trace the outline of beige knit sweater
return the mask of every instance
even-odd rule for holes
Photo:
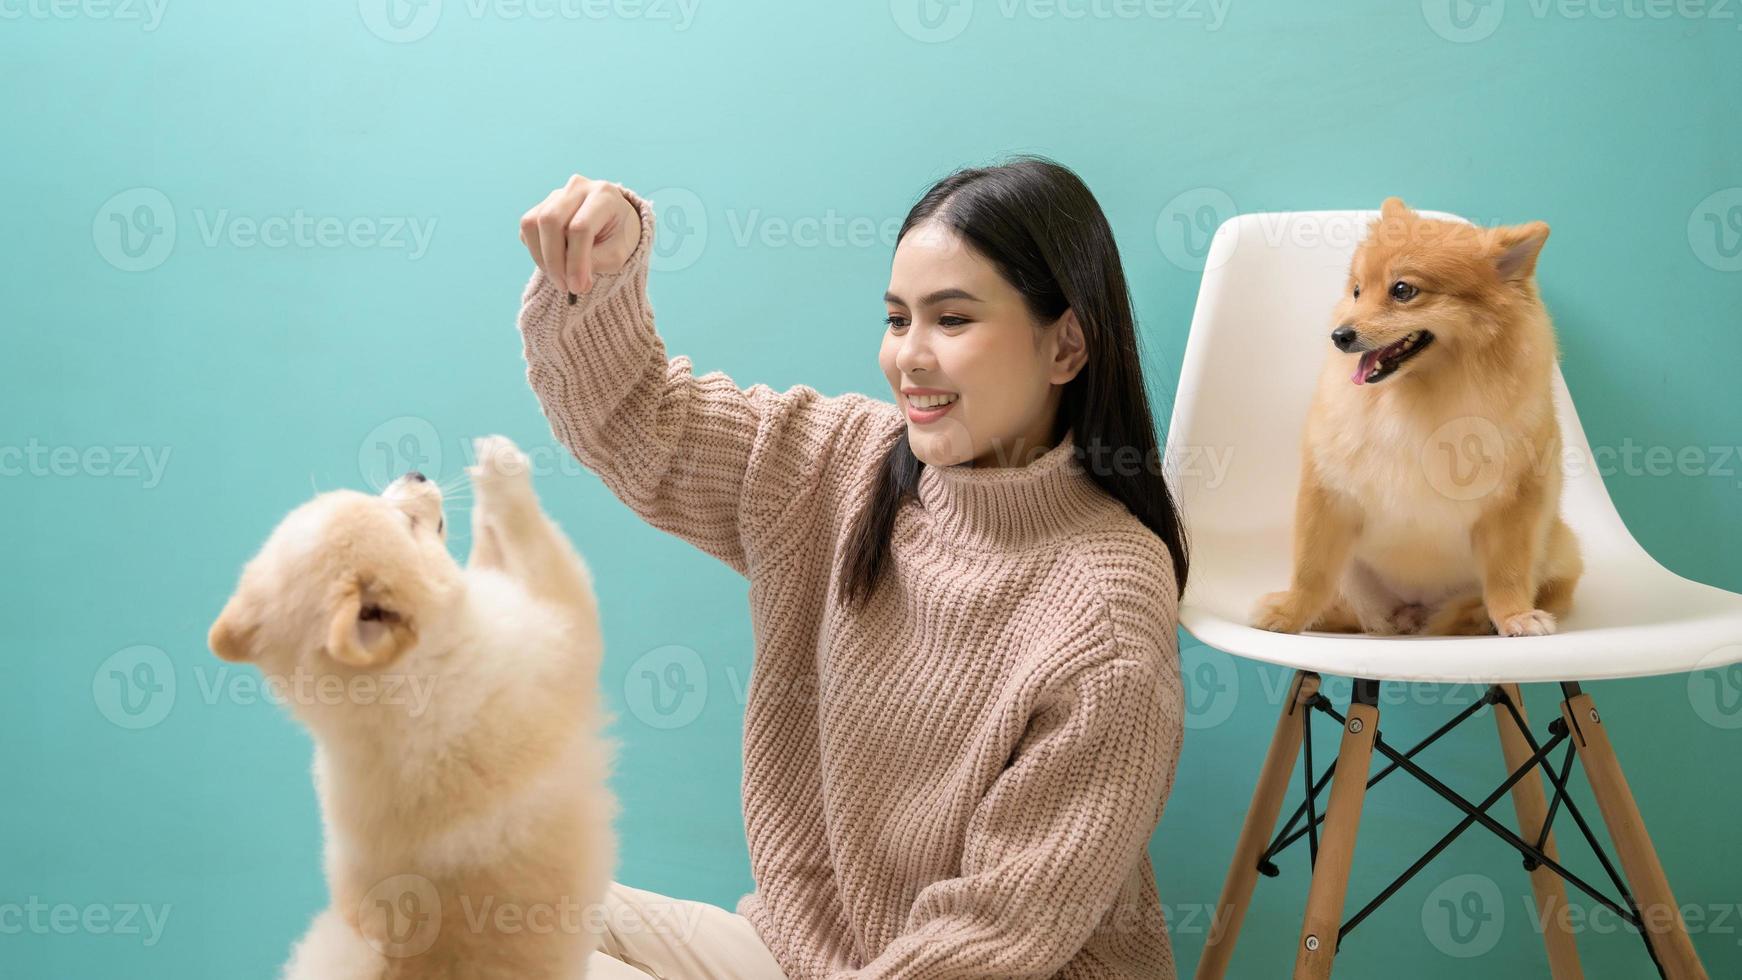
[[[1024,468],[927,467],[895,525],[887,575],[864,611],[846,609],[834,597],[850,523],[866,501],[877,465],[907,424],[896,405],[853,393],[828,397],[807,386],[741,388],[719,371],[696,376],[686,355],[668,358],[645,290],[655,222],[651,202],[627,191],[642,216],[641,240],[625,267],[571,302],[537,270],[525,290],[519,320],[529,381],[557,438],[643,519],[715,556],[748,578],[755,646],[744,720],[743,802],[754,889],[736,902],[792,980],[899,978],[1174,978],[1175,969],[1147,846],[1170,790],[1182,739],[1183,704],[1176,635],[1176,588],[1167,546],[1086,475],[1071,437]]]

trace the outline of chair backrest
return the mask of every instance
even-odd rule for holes
[[[1274,590],[1287,585],[1294,501],[1298,485],[1302,428],[1323,359],[1330,349],[1331,314],[1344,285],[1351,256],[1378,211],[1317,211],[1246,214],[1223,223],[1212,240],[1186,348],[1168,435],[1167,459],[1193,549],[1193,582],[1186,598],[1221,592],[1216,604],[1225,615],[1241,616],[1253,582],[1263,580]],[[1565,448],[1563,514],[1580,538],[1588,559],[1650,561],[1616,514],[1558,368],[1555,373],[1556,403]],[[1459,221],[1460,216],[1424,211],[1422,216]]]

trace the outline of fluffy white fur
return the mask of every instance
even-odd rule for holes
[[[477,439],[472,551],[464,569],[447,552],[441,491],[415,474],[398,479],[380,497],[344,490],[322,494],[288,514],[243,571],[238,587],[209,633],[210,646],[221,657],[258,664],[317,742],[314,775],[324,816],[331,907],[318,915],[284,969],[285,980],[527,980],[583,977],[603,925],[600,907],[615,870],[617,804],[607,785],[617,744],[602,734],[610,721],[597,689],[603,642],[590,574],[561,531],[538,507],[526,458],[504,437]]]

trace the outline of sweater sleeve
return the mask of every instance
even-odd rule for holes
[[[1172,785],[1184,723],[1176,661],[1168,650],[1127,648],[1078,670],[1036,704],[1010,763],[1000,774],[971,816],[960,876],[933,882],[918,892],[902,933],[861,969],[833,973],[830,980],[942,980],[946,978],[1042,978],[1055,976],[1082,948],[1142,860]]]
[[[641,239],[620,271],[595,274],[592,290],[570,299],[537,268],[525,288],[518,320],[529,382],[558,441],[645,521],[691,543],[747,576],[760,537],[795,501],[816,496],[795,492],[819,473],[849,418],[878,404],[860,393],[828,397],[803,384],[779,392],[761,383],[742,389],[720,371],[697,376],[687,355],[667,356],[646,290],[655,229],[654,203],[624,188],[624,195],[640,213]]]

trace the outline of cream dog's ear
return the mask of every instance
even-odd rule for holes
[[[208,632],[208,646],[220,658],[230,661],[246,661],[254,659],[258,652],[257,648],[260,620],[252,601],[239,589],[228,601]]]
[[[326,649],[334,660],[353,667],[376,667],[388,664],[417,642],[417,630],[406,612],[395,608],[387,597],[363,581],[352,579],[335,593]]]

